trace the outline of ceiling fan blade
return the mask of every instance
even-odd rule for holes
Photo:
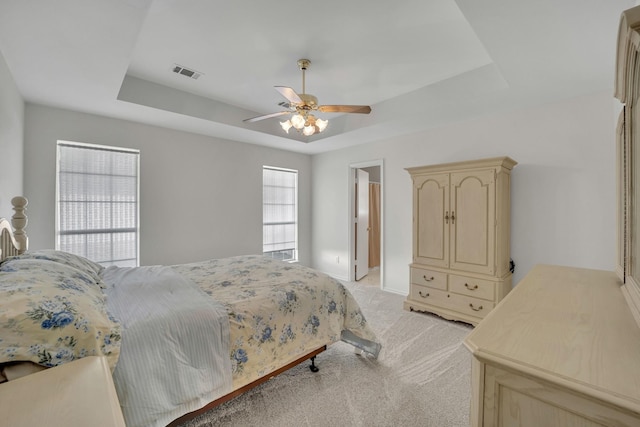
[[[290,111],[280,111],[282,112],[277,112],[264,115],[257,116],[252,118],[244,119],[243,122],[249,122],[249,123],[258,121],[270,118],[275,117],[286,114],[290,114],[292,112]]]
[[[304,102],[303,101],[300,97],[292,88],[283,86],[274,86],[275,89],[292,104],[301,104]]]
[[[371,110],[370,106],[360,105],[322,105],[318,107],[318,110],[322,112],[333,113],[351,113],[370,114]]]

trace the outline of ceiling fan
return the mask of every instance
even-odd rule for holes
[[[263,115],[243,120],[243,122],[254,122],[288,114],[292,114],[291,118],[281,124],[284,130],[288,133],[289,129],[293,127],[307,136],[322,132],[326,127],[329,121],[314,117],[311,111],[318,111],[324,113],[348,113],[369,114],[371,110],[370,106],[360,105],[318,105],[318,99],[313,95],[305,93],[305,72],[311,63],[310,59],[299,59],[297,62],[299,68],[302,72],[302,93],[298,94],[292,88],[284,86],[277,86],[273,87],[289,102],[282,102],[278,104],[288,110]]]

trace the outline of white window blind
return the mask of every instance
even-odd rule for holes
[[[274,258],[289,261],[297,261],[297,177],[297,171],[263,166],[263,253]]]
[[[120,148],[59,141],[57,151],[57,204],[56,249],[80,255],[106,266],[115,265],[123,267],[138,266],[139,238],[139,212],[138,203],[139,181],[139,151]]]

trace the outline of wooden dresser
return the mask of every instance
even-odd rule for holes
[[[510,170],[518,163],[507,157],[494,158],[411,168],[407,169],[413,180],[413,262],[410,267],[410,292],[403,306],[406,310],[432,312],[448,319],[477,324],[511,290],[510,251]]]
[[[471,425],[477,427],[547,427],[640,426],[640,332],[620,290],[621,282],[614,272],[544,265],[537,265],[512,291],[470,334],[464,342],[473,355],[472,378]]]
[[[615,94],[622,104],[616,133],[617,147],[617,251],[615,272],[545,265],[537,265],[466,338],[465,344],[472,353],[472,378],[471,425],[477,427],[549,427],[640,426],[640,144],[640,29],[640,6],[622,12],[618,37]]]

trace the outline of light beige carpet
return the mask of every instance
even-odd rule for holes
[[[436,316],[407,312],[402,309],[403,296],[384,292],[373,286],[354,283],[345,283],[360,305],[383,347],[378,360],[355,355],[352,346],[340,342],[331,346],[315,359],[320,371],[313,374],[308,368],[310,362],[305,362],[256,388],[225,404],[211,410],[188,422],[184,427],[225,426],[394,426],[460,427],[469,425],[470,375],[471,356],[461,342],[471,330],[469,325],[444,320]]]

